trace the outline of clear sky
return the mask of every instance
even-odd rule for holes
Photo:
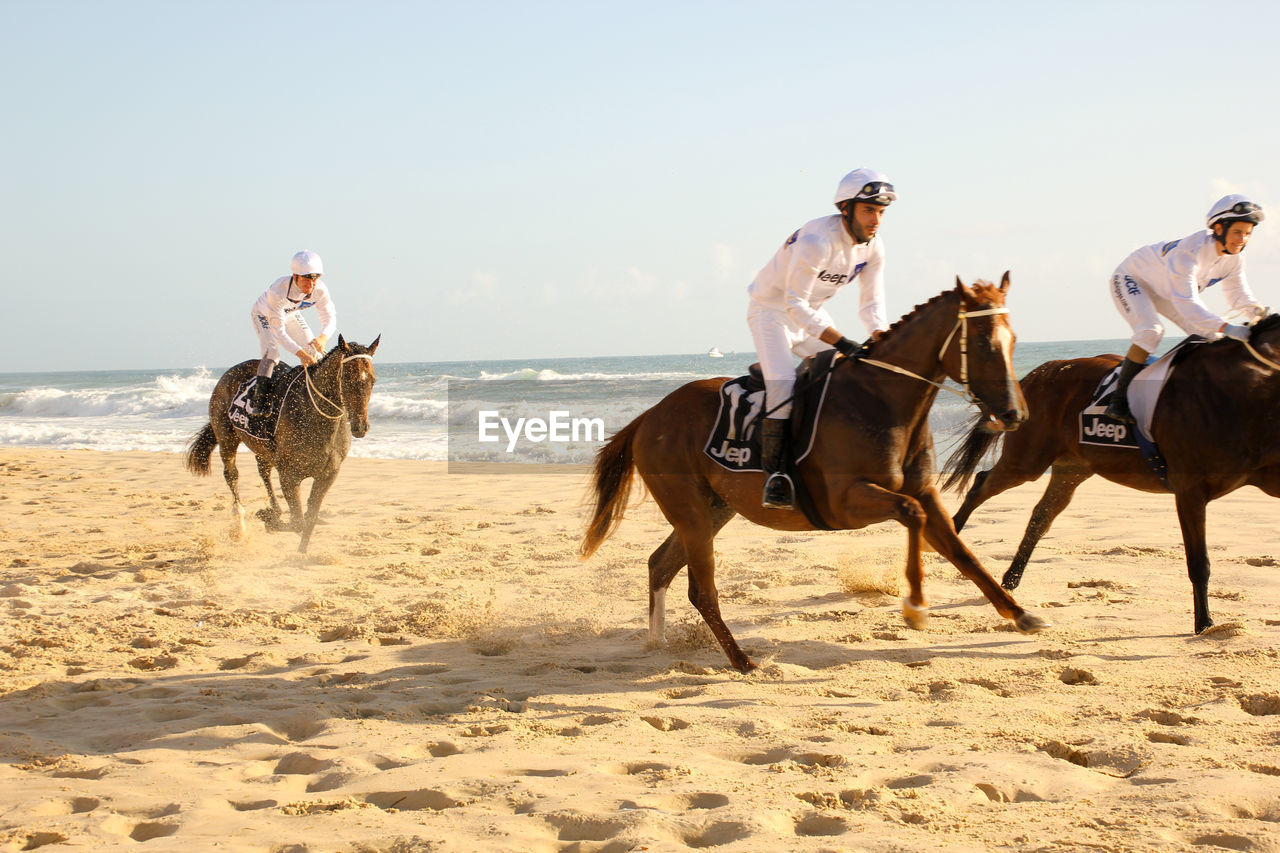
[[[345,335],[365,343],[381,332],[385,361],[428,361],[750,350],[744,287],[788,235],[807,220],[828,214],[839,177],[863,164],[888,173],[901,195],[886,217],[888,312],[893,318],[955,282],[1012,271],[1011,318],[1023,341],[1127,337],[1107,291],[1108,275],[1133,247],[1193,233],[1214,199],[1232,190],[1251,193],[1271,212],[1246,251],[1252,287],[1264,302],[1280,306],[1280,50],[1280,3],[1266,2],[720,2],[266,2],[0,0],[0,283],[5,299],[0,371],[223,366],[259,355],[248,308],[302,247],[321,253]],[[852,293],[828,304],[842,331],[863,338]]]

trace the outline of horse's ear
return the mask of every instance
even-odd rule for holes
[[[965,291],[964,290],[964,286],[962,280],[957,273],[956,280],[956,289],[961,292]]]
[[[340,332],[338,342],[338,348],[345,352],[350,350],[350,346],[346,343],[342,334]]]
[[[374,354],[376,351],[380,341],[380,333],[368,347],[368,351],[370,355]]]
[[[1007,292],[1010,282],[1010,273],[1007,269],[1002,276],[1000,287],[1001,292]]]

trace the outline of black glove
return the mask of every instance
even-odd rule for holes
[[[863,349],[862,345],[843,336],[833,345],[835,349],[844,356],[850,358],[854,358],[862,354]]]

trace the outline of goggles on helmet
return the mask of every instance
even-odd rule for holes
[[[854,201],[864,201],[884,205],[891,203],[896,197],[893,184],[883,181],[874,181],[864,185],[852,199]]]
[[[1244,216],[1252,214],[1262,210],[1261,205],[1247,201],[1242,201],[1235,204],[1227,210],[1220,213],[1219,217],[1230,215],[1240,216]]]

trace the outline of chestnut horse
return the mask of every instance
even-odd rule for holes
[[[260,360],[247,360],[227,370],[217,383],[210,399],[210,421],[191,440],[185,466],[196,475],[208,475],[214,446],[220,451],[225,479],[233,495],[233,522],[241,535],[244,531],[244,512],[238,489],[237,448],[243,441],[255,455],[258,469],[269,496],[270,509],[258,511],[270,531],[293,530],[301,533],[298,551],[305,554],[324,497],[333,483],[348,452],[352,436],[363,437],[369,429],[368,402],[377,376],[372,362],[381,336],[368,346],[346,342],[340,334],[338,344],[287,389],[276,426],[274,451],[267,443],[237,429],[228,417],[229,404],[243,383],[255,375]],[[278,470],[281,490],[290,509],[290,524],[281,523],[281,511],[269,478],[273,467]],[[300,483],[313,477],[304,517],[300,496]]]
[[[1029,425],[1005,439],[1000,457],[991,469],[977,474],[953,523],[960,531],[974,510],[989,498],[1052,471],[1046,491],[1034,509],[1018,550],[1001,583],[1009,591],[1017,587],[1034,548],[1081,483],[1094,475],[1143,491],[1174,494],[1193,593],[1195,633],[1214,625],[1208,607],[1209,562],[1205,533],[1206,504],[1249,484],[1280,498],[1280,442],[1275,439],[1275,419],[1280,412],[1280,316],[1272,315],[1254,325],[1250,345],[1262,358],[1255,357],[1243,344],[1229,339],[1197,345],[1177,363],[1160,395],[1153,418],[1152,435],[1168,465],[1168,487],[1151,471],[1138,450],[1079,443],[1079,413],[1089,404],[1101,378],[1119,362],[1117,354],[1047,362],[1029,373],[1020,383],[1031,413]],[[952,458],[946,488],[963,489],[983,457],[1001,437],[978,422]]]
[[[799,466],[800,476],[823,520],[834,529],[854,529],[892,519],[908,528],[906,576],[911,590],[903,606],[906,621],[921,628],[927,616],[920,556],[922,537],[977,585],[1000,613],[1028,633],[1048,624],[1023,610],[994,580],[956,535],[935,485],[936,469],[928,412],[945,376],[959,382],[1000,428],[1014,430],[1026,418],[1026,408],[1012,368],[1013,335],[1004,305],[1009,279],[1007,272],[1000,286],[980,281],[969,288],[961,283],[914,309],[857,359],[836,361],[811,452]],[[704,454],[703,447],[717,415],[720,378],[692,382],[676,390],[623,428],[597,453],[593,482],[595,508],[581,550],[589,557],[620,524],[626,507],[635,469],[674,530],[649,558],[649,632],[654,643],[663,641],[666,590],[681,568],[689,566],[689,599],[707,623],[735,669],[746,672],[757,667],[737,644],[721,616],[714,576],[713,538],[738,512],[752,522],[780,530],[815,530],[802,512],[761,507],[762,472],[729,472]]]

